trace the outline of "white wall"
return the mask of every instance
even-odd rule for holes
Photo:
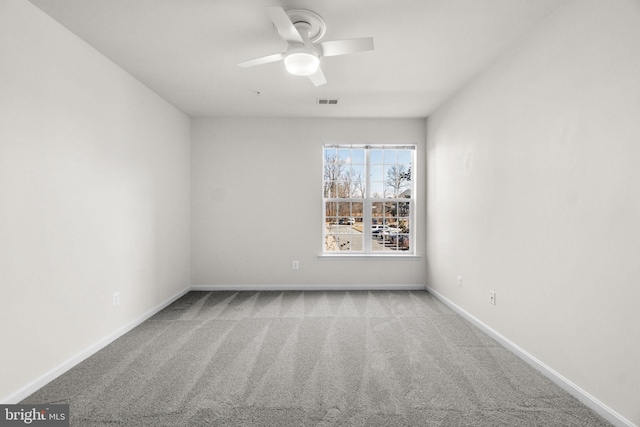
[[[0,402],[18,399],[28,386],[189,286],[189,119],[96,51],[26,1],[1,0],[0,5],[0,273]],[[120,291],[121,304],[113,308],[112,293]]]
[[[192,124],[192,286],[319,285],[424,285],[426,269],[424,239],[418,243],[417,251],[422,257],[417,260],[370,261],[318,260],[322,247],[322,143],[418,143],[418,182],[424,182],[425,134],[425,120],[281,119],[193,119]],[[425,207],[424,187],[417,189],[418,235],[424,235]],[[300,261],[300,270],[292,270],[292,260]]]
[[[428,285],[625,418],[640,426],[640,161],[640,2],[631,0],[568,2],[514,49],[428,119],[427,155],[428,211],[427,217]],[[497,292],[497,305],[489,305],[489,290]],[[463,288],[456,287],[456,275],[463,275]]]

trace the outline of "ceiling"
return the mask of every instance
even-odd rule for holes
[[[403,118],[426,117],[444,101],[479,73],[566,0],[184,0],[29,0],[34,4],[190,117],[326,117]],[[286,9],[308,9],[320,14],[326,23],[327,31],[322,41],[373,36],[375,50],[348,55],[321,58],[321,66],[329,83],[316,87],[306,78],[287,74],[282,61],[249,68],[239,68],[236,63],[287,50],[286,44],[279,36],[265,11],[264,6],[280,6]],[[338,105],[317,105],[317,98],[338,98]]]

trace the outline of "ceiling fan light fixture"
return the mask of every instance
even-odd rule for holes
[[[322,18],[315,13],[307,10],[294,10],[286,11],[281,7],[265,7],[267,14],[273,23],[275,29],[280,36],[287,44],[287,53],[278,53],[238,63],[238,66],[245,68],[284,60],[286,70],[291,74],[299,76],[307,76],[312,84],[316,87],[328,83],[320,64],[320,57],[342,55],[366,51],[370,51],[374,49],[372,37],[330,41],[317,43],[325,34],[326,26]]]
[[[319,66],[319,59],[317,55],[305,49],[293,49],[288,53],[284,59],[285,66],[288,72],[294,75],[303,76],[308,76],[314,74],[317,70]]]

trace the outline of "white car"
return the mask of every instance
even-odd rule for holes
[[[377,236],[388,228],[388,226],[380,224],[376,224],[372,225],[372,234],[375,236]]]
[[[384,229],[381,233],[377,234],[384,239],[385,239],[392,235],[397,235],[401,232],[400,231],[398,228],[392,227],[388,227],[387,225],[386,229]]]
[[[399,229],[394,227],[391,227],[387,225],[373,225],[372,228],[372,233],[374,237],[383,238],[383,239],[390,234],[395,233],[399,233]]]

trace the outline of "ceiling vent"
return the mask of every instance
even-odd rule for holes
[[[334,105],[338,104],[338,99],[317,99],[317,104],[324,105]]]

